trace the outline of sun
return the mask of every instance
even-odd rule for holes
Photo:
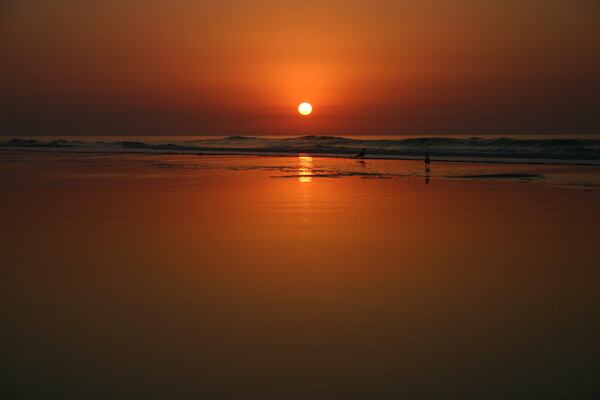
[[[312,112],[313,108],[311,104],[307,102],[302,102],[298,107],[298,111],[301,115],[306,116],[310,115]]]

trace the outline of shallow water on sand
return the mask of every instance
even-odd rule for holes
[[[1,310],[4,323],[0,369],[7,398],[141,398],[145,399],[240,398],[592,398],[598,391],[597,372],[600,368],[600,276],[597,246],[600,241],[600,194],[597,168],[532,165],[509,166],[436,163],[426,174],[421,163],[406,161],[365,161],[303,157],[202,157],[182,155],[112,155],[42,154],[21,152],[0,155]]]

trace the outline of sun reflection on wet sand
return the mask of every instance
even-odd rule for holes
[[[301,204],[299,216],[299,221],[303,227],[309,223],[311,197],[310,190],[311,185],[301,185]],[[308,183],[312,182],[313,168],[313,159],[312,157],[300,154],[299,156],[298,181],[301,183]],[[307,240],[307,232],[302,229],[301,236],[302,240]]]
[[[299,182],[304,183],[308,183],[312,182],[313,166],[313,158],[309,156],[299,155],[299,161],[300,163],[298,173],[299,177],[298,178]]]

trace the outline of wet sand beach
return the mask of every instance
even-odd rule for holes
[[[306,156],[290,157],[41,153],[21,151],[0,153],[0,224],[2,344],[0,367],[3,391],[13,398],[107,399],[288,398],[533,399],[593,398],[599,391],[600,347],[600,275],[598,251],[600,240],[600,167],[514,164],[433,163],[431,173],[425,173],[422,161],[330,159]]]

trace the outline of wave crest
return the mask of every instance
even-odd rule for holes
[[[543,160],[600,161],[600,139],[592,138],[587,139],[553,138],[530,139],[505,137],[495,138],[483,138],[423,137],[400,139],[362,139],[333,136],[317,136],[312,135],[290,138],[271,138],[248,136],[231,136],[220,138],[168,141],[164,143],[150,143],[139,141],[122,140],[110,142],[101,141],[59,140],[46,141],[33,139],[12,139],[0,142],[0,148],[59,149],[74,151],[102,151],[106,152],[123,151],[152,152],[197,153],[202,152],[219,153],[256,153],[267,154],[306,153],[343,156],[351,156],[364,148],[368,157],[408,157],[421,156],[426,153],[439,157],[495,159],[511,158],[516,159]]]

